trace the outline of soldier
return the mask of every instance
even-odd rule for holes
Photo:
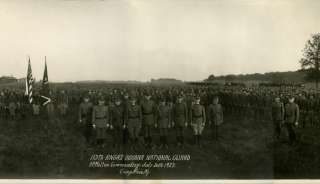
[[[8,107],[9,112],[9,116],[13,121],[16,117],[16,115],[17,105],[15,101],[15,99],[13,95],[13,93],[11,97],[10,96],[10,101]]]
[[[289,143],[292,145],[296,140],[296,135],[294,130],[294,126],[298,126],[299,114],[299,106],[295,103],[294,102],[294,98],[293,96],[289,98],[289,102],[285,107],[285,126],[288,132],[289,138]]]
[[[206,118],[205,109],[200,103],[200,97],[196,97],[195,101],[191,108],[191,123],[190,123],[192,127],[194,136],[194,141],[201,149],[202,145],[201,142],[201,138],[202,132],[205,126]]]
[[[114,148],[118,148],[122,142],[124,145],[124,129],[126,128],[124,123],[125,111],[121,101],[119,98],[115,98],[115,103],[112,109],[111,110],[111,118],[112,116],[111,125],[112,125],[114,129],[113,132],[113,136]]]
[[[5,107],[4,98],[5,100],[4,94],[2,91],[0,94],[0,119],[4,119],[5,115]]]
[[[135,149],[138,143],[139,134],[141,129],[142,123],[142,113],[141,108],[140,106],[136,104],[136,99],[135,97],[131,97],[130,101],[130,105],[127,107],[125,115],[125,127],[127,127],[129,133],[130,139],[130,141],[132,145],[132,149]]]
[[[33,100],[34,103],[32,105],[32,112],[33,116],[39,116],[40,114],[40,106],[39,102],[40,100],[38,95],[36,94],[34,97],[34,102]]]
[[[164,98],[161,98],[160,101],[160,105],[158,106],[157,113],[157,120],[156,127],[159,127],[160,133],[160,144],[159,148],[166,147],[164,148],[168,149],[167,137],[168,133],[168,128],[172,127],[171,126],[171,111],[170,107],[166,104],[166,102]]]
[[[177,143],[179,147],[183,147],[184,143],[184,130],[186,126],[187,128],[188,116],[188,110],[186,104],[183,103],[183,97],[180,95],[179,94],[177,101],[173,107],[172,112],[173,121],[172,124],[175,128],[176,132],[176,137]]]
[[[216,95],[213,100],[213,103],[209,105],[208,111],[209,115],[209,124],[212,128],[212,135],[214,140],[218,140],[218,128],[223,122],[223,110],[221,104],[219,103],[219,99]]]
[[[79,109],[79,122],[81,123],[84,128],[84,134],[86,141],[87,144],[90,144],[92,140],[91,141],[92,135],[92,125],[91,118],[93,105],[90,101],[89,103],[89,97],[87,96],[85,96],[83,100],[83,102],[81,102]]]
[[[152,128],[154,127],[155,123],[155,118],[156,108],[155,104],[153,100],[151,100],[151,95],[148,93],[145,94],[145,99],[143,100],[141,104],[142,116],[142,125],[144,133],[143,132],[145,145],[147,148],[151,148],[152,146]]]
[[[281,128],[282,123],[283,125],[284,115],[284,106],[282,102],[280,101],[280,97],[276,97],[274,103],[272,105],[272,116],[274,128],[275,137],[277,140],[280,138]]]
[[[66,116],[68,108],[69,100],[67,95],[66,95],[64,90],[62,90],[60,96],[59,94],[58,104],[59,102],[58,106],[59,114],[62,116]]]
[[[113,129],[112,125],[111,127],[110,124],[110,115],[109,108],[106,104],[105,106],[105,102],[104,98],[100,97],[98,101],[98,105],[97,105],[93,107],[92,119],[93,127],[96,132],[96,141],[97,145],[102,147],[103,149],[105,146],[106,132],[107,128]]]

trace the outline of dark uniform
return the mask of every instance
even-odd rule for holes
[[[212,133],[213,139],[218,139],[218,128],[223,122],[223,110],[221,104],[218,103],[218,98],[216,98],[213,100],[213,104],[210,104],[208,108],[208,110],[209,116],[208,114],[210,124],[211,124],[212,129]]]
[[[91,121],[93,104],[92,103],[88,101],[88,97],[87,100],[86,100],[80,104],[79,111],[79,120],[82,125],[84,128],[84,132],[83,132],[87,143],[89,143],[93,140],[91,140],[92,136],[92,123]]]
[[[290,102],[286,104],[285,109],[285,126],[288,132],[289,138],[290,145],[296,141],[296,135],[294,130],[294,126],[297,125],[299,118],[299,108],[297,104],[293,102]]]
[[[168,132],[168,128],[172,127],[171,126],[171,111],[170,107],[166,104],[165,100],[162,99],[160,104],[157,109],[157,125],[160,131],[160,147],[165,146],[167,149],[168,147],[167,138]]]
[[[103,148],[104,146],[105,140],[107,136],[106,135],[106,131],[110,126],[110,115],[109,108],[108,106],[104,104],[104,100],[102,99],[100,99],[98,105],[94,106],[93,110],[92,119],[93,127],[94,127],[96,131],[96,135],[97,143],[98,145],[102,145]]]
[[[278,139],[279,139],[281,131],[281,124],[283,123],[284,119],[284,106],[282,102],[281,103],[279,98],[279,101],[274,102],[272,105],[272,117],[274,128],[275,138]]]
[[[145,144],[147,147],[151,147],[152,145],[152,129],[155,125],[155,121],[156,107],[154,101],[150,99],[146,99],[141,102],[142,117],[142,125]]]
[[[131,99],[131,104],[127,107],[125,115],[125,125],[128,129],[129,134],[132,146],[132,148],[136,148],[135,147],[138,143],[139,134],[141,129],[142,123],[142,113],[141,108],[140,106],[136,104],[136,99]]]
[[[182,102],[182,98],[180,95],[180,100],[177,101],[173,107],[172,112],[172,117],[173,122],[172,124],[174,125],[176,132],[176,136],[177,142],[179,146],[184,144],[184,130],[187,125],[188,119],[188,110],[186,104]]]
[[[116,101],[115,104],[111,110],[111,118],[112,116],[111,124],[113,128],[113,137],[114,147],[118,147],[121,143],[124,143],[124,131],[125,125],[124,123],[125,113],[124,107],[121,103],[119,99],[114,100]]]

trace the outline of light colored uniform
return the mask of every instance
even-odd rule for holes
[[[205,109],[202,105],[198,104],[193,104],[191,108],[191,125],[193,129],[194,135],[201,135],[205,125],[206,119]]]

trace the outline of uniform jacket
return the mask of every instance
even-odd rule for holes
[[[177,103],[173,106],[172,113],[173,120],[177,125],[182,126],[184,126],[185,123],[188,122],[188,111],[187,106],[183,103]]]
[[[98,128],[103,128],[107,127],[107,123],[110,123],[110,115],[108,106],[102,105],[103,106],[98,105],[96,106],[94,106],[93,111],[92,118],[92,122],[95,123]]]
[[[159,105],[157,111],[157,123],[160,129],[161,128],[168,128],[169,125],[171,121],[171,110],[169,106],[167,105]]]
[[[288,123],[293,123],[298,122],[299,118],[299,108],[297,104],[293,103],[288,103],[287,105],[286,103],[285,110],[285,122]]]
[[[209,118],[211,122],[215,125],[219,125],[223,123],[223,110],[221,104],[212,104],[210,105],[209,106],[208,112],[209,114]]]
[[[199,104],[194,104],[193,106],[192,104],[191,111],[191,118],[192,124],[201,124],[206,122],[206,115],[204,106],[203,106]]]
[[[284,120],[284,107],[283,103],[279,102],[280,103],[274,102],[272,105],[272,117],[274,121],[280,121]]]

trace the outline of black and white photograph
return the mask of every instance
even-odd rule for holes
[[[264,180],[273,181],[290,180],[299,181],[320,179],[320,1],[314,0],[0,0],[0,180],[44,180],[69,181],[74,180],[90,182],[108,180],[127,182],[152,180],[160,181],[195,180],[205,181],[214,180],[255,181]]]

